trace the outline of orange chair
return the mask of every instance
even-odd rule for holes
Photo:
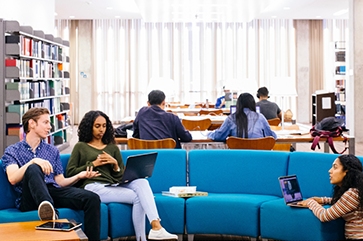
[[[212,115],[216,116],[223,115],[223,110],[219,109],[217,110],[200,110],[199,113],[200,116],[205,115]]]
[[[127,144],[130,150],[131,149],[174,149],[176,145],[176,143],[174,139],[170,138],[158,140],[143,140],[135,138],[130,138],[127,140]]]
[[[245,149],[264,150],[270,150],[274,147],[275,143],[275,139],[272,137],[267,137],[256,139],[249,139],[234,137],[228,137],[226,141],[227,145],[229,149]]]
[[[275,119],[271,119],[267,120],[270,126],[278,126],[280,124],[281,120],[278,118],[273,118]]]
[[[203,131],[208,129],[211,125],[211,121],[210,119],[196,120],[192,120],[182,119],[182,124],[185,128],[187,130],[192,131],[201,130]]]

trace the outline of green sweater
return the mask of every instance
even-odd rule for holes
[[[122,178],[124,171],[124,165],[120,151],[117,146],[113,144],[109,144],[103,149],[97,149],[91,146],[84,142],[78,142],[74,147],[67,166],[66,171],[66,176],[73,176],[83,171],[86,171],[86,168],[92,166],[94,171],[98,171],[101,175],[97,177],[86,179],[79,180],[74,186],[84,188],[87,184],[92,183],[112,183],[110,184],[118,183]],[[96,161],[98,154],[103,154],[103,150],[104,151],[116,159],[121,170],[117,172],[113,170],[113,164],[108,164],[96,167],[93,166],[93,161]]]

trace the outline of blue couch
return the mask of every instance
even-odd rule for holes
[[[187,186],[187,152],[184,150],[157,150],[158,154],[157,160],[152,177],[148,179],[154,193],[157,207],[162,224],[169,232],[179,234],[179,240],[184,232],[185,218],[185,200],[179,198],[169,197],[161,195],[161,191],[166,191],[171,186]],[[116,238],[131,236],[135,235],[131,217],[132,205],[117,203],[109,203],[107,204],[101,204],[101,240],[105,240],[109,237]],[[31,221],[39,220],[37,211],[23,212],[19,211],[15,206],[16,195],[4,172],[1,160],[0,161],[0,192],[3,196],[0,200],[0,223]],[[59,208],[59,218],[75,219],[78,222],[83,222],[84,216],[83,211],[78,211],[66,208]],[[124,162],[126,162],[128,156],[156,151],[154,150],[121,151]],[[70,154],[61,155],[61,160],[63,168],[65,171],[70,155]],[[147,233],[151,227],[146,218],[147,228]]]
[[[189,240],[193,240],[193,234],[218,234],[248,236],[252,238],[260,237],[264,239],[291,240],[344,240],[344,222],[341,218],[331,222],[323,223],[319,221],[309,209],[288,207],[284,202],[278,181],[278,177],[295,174],[297,175],[304,198],[316,196],[332,196],[332,190],[328,172],[338,155],[320,153],[256,151],[250,150],[193,150],[188,153],[189,175],[189,185],[197,186],[197,190],[209,192],[209,196],[199,197],[193,197],[186,200],[186,230]]]
[[[328,172],[337,155],[321,153],[285,152],[241,150],[192,150],[188,153],[184,150],[162,150],[136,150],[120,151],[125,163],[128,156],[157,151],[158,156],[153,175],[148,179],[155,196],[156,203],[163,226],[170,232],[178,234],[180,240],[182,235],[186,231],[189,239],[193,239],[193,234],[218,234],[247,236],[254,238],[285,240],[339,240],[344,238],[344,221],[340,219],[331,222],[321,223],[310,210],[302,208],[293,208],[285,205],[278,181],[278,177],[294,174],[298,176],[301,189],[305,198],[316,196],[331,196],[332,188],[329,178]],[[131,217],[132,205],[117,203],[102,204],[101,211],[101,239],[126,237],[135,235]],[[26,212],[22,213],[14,207],[15,194],[4,172],[0,170],[0,191],[4,197],[0,201],[0,223],[38,220],[37,211]],[[208,192],[208,196],[193,197],[187,199],[171,197],[161,195],[161,191],[166,191],[172,186],[187,186],[187,175],[189,171],[189,185],[197,186],[197,190]],[[59,209],[61,218],[74,219],[83,222],[83,212],[65,208]],[[61,155],[61,161],[65,169],[70,155]],[[146,233],[150,228],[147,219]],[[2,165],[0,160],[0,169]]]
[[[20,212],[15,206],[15,200],[17,196],[13,188],[9,182],[5,173],[3,170],[3,165],[0,159],[0,193],[2,194],[2,198],[0,200],[0,223],[22,222],[29,221],[35,221],[39,220],[38,211]],[[79,210],[74,210],[67,208],[59,208],[59,219],[73,219],[78,222],[83,222],[84,218],[84,212]],[[107,205],[101,203],[101,223],[100,237],[103,241],[108,238],[108,210]],[[63,167],[65,166],[68,161],[70,155],[61,155],[61,159]],[[84,228],[83,224],[81,228]]]

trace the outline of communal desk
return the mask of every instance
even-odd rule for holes
[[[294,145],[298,143],[312,143],[313,139],[314,139],[310,134],[300,135],[279,135],[277,130],[276,132],[278,136],[276,143],[290,143]],[[193,139],[191,142],[181,142],[184,144],[190,143],[199,144],[210,144],[215,143],[222,144],[226,142],[224,142],[214,141],[206,137],[208,131],[190,131],[192,135]],[[352,136],[345,136],[347,137],[348,147],[349,154],[351,154],[355,155],[355,138]],[[324,152],[328,154],[330,149],[327,140],[327,138],[320,138],[319,142],[324,144]],[[117,143],[121,145],[127,145],[127,138],[115,138]],[[333,140],[335,142],[339,142],[344,141],[344,137],[334,137]]]

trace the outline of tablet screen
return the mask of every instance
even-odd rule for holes
[[[70,231],[82,225],[81,223],[62,222],[55,222],[51,221],[46,223],[45,223],[36,227],[36,229],[52,230],[57,231]]]

